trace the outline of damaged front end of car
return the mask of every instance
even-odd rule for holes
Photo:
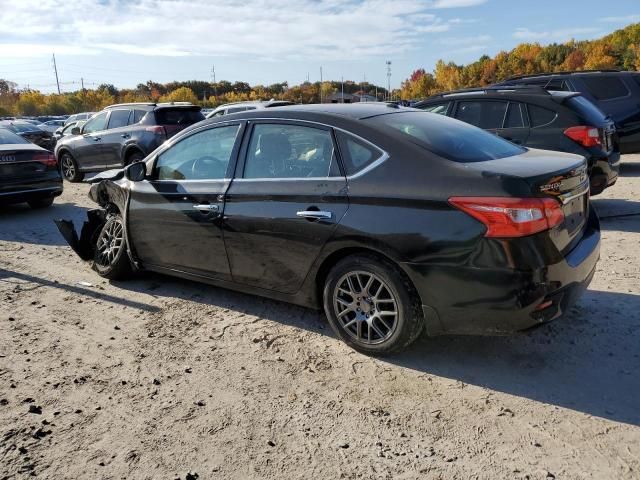
[[[92,184],[88,195],[100,208],[91,209],[87,211],[87,220],[83,222],[79,236],[72,220],[58,219],[54,221],[58,229],[71,248],[77,253],[80,258],[86,261],[91,261],[95,259],[97,241],[102,228],[111,215],[120,214],[124,216],[128,198],[128,190],[122,180],[122,170],[104,172],[87,182]],[[131,253],[127,247],[128,256],[132,257]],[[136,263],[132,258],[132,262],[135,267]]]

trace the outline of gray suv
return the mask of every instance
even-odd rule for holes
[[[63,175],[68,181],[75,182],[81,181],[86,173],[122,167],[144,158],[166,140],[185,128],[204,119],[200,107],[184,102],[173,103],[135,103],[111,105],[95,115],[81,127],[73,127],[71,136],[62,138],[55,147],[55,155],[61,167]]]

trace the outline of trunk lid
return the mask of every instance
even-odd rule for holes
[[[31,144],[10,144],[0,147],[0,178],[8,180],[15,180],[27,178],[37,179],[39,176],[43,176],[53,168],[57,168],[54,157],[47,151]]]
[[[588,166],[585,158],[574,154],[533,149],[529,149],[525,153],[516,156],[482,162],[467,164],[469,167],[481,169],[484,173],[520,178],[527,184],[532,197],[554,198],[561,204],[564,215],[564,221],[549,231],[552,240],[561,252],[568,253],[581,238],[587,226],[587,220],[589,216],[589,187]]]

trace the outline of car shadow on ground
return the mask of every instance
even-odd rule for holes
[[[640,426],[640,348],[640,295],[589,290],[576,307],[556,321],[525,333],[506,337],[422,337],[407,351],[385,360],[392,364],[529,399],[582,412],[586,414]]]
[[[588,290],[577,305],[562,318],[525,333],[502,337],[445,336],[429,338],[424,335],[407,351],[381,359],[389,364],[461,381],[467,383],[621,422],[640,425],[640,410],[637,405],[640,393],[640,299],[638,295]],[[187,281],[178,281],[158,274],[144,273],[132,281],[116,284],[124,289],[169,298],[178,298],[244,313],[337,339],[321,313],[280,302]]]
[[[602,229],[606,230],[630,232],[636,233],[640,232],[640,202],[636,201],[620,199],[598,198],[592,199],[592,205],[595,209],[600,219]]]
[[[636,177],[640,176],[640,162],[622,162],[620,168],[620,176],[625,177]]]
[[[55,201],[51,207],[40,209],[32,209],[26,203],[9,205],[0,205],[0,240],[21,243],[62,246],[68,244],[58,232],[53,220],[62,218],[73,220],[78,228],[86,218],[86,209],[73,203],[66,203]]]

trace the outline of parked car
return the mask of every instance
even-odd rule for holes
[[[79,121],[80,120],[85,120],[85,121],[91,118],[95,113],[96,112],[84,112],[68,116],[65,121],[65,125],[70,123]]]
[[[615,122],[619,138],[620,150],[623,154],[640,152],[640,72],[635,72],[612,70],[599,70],[595,71],[582,71],[550,73],[513,77],[499,85],[519,85],[523,84],[539,86],[549,90],[572,91],[580,92]]]
[[[206,118],[210,118],[235,113],[252,110],[293,105],[295,104],[289,101],[273,100],[267,101],[247,101],[224,104],[207,113]]]
[[[39,129],[46,131],[50,133],[55,133],[55,131],[59,128],[64,126],[66,121],[62,120],[50,120],[45,122],[38,125],[37,125]]]
[[[582,155],[588,160],[591,190],[591,195],[596,195],[615,183],[618,177],[620,162],[620,156],[614,122],[583,96],[576,92],[548,91],[539,87],[518,86],[514,87],[492,87],[456,91],[439,94],[417,104],[416,108],[453,117],[492,132],[510,141],[527,147],[561,151]]]
[[[79,120],[81,121],[76,121],[58,128],[54,133],[54,136],[57,142],[60,138],[72,135],[72,129],[75,127],[81,128],[86,122],[85,120]]]
[[[50,206],[53,202],[55,197],[60,195],[63,190],[62,176],[55,158],[52,153],[26,140],[8,129],[0,127],[0,205],[26,202],[33,208],[41,208]]]
[[[26,140],[48,150],[53,150],[55,144],[55,140],[52,134],[39,128],[31,123],[25,122],[18,120],[12,121],[0,121],[0,128],[5,128],[17,134]]]
[[[63,177],[72,182],[81,181],[86,172],[94,172],[122,166],[142,159],[166,140],[185,128],[204,119],[199,107],[188,103],[140,103],[112,105],[95,115],[81,127],[76,126],[71,129],[71,136],[61,138],[55,149],[55,154],[62,167]]]
[[[384,104],[310,105],[249,111],[201,122],[180,133],[146,158],[121,170],[98,174],[89,196],[103,208],[90,210],[79,240],[70,221],[57,221],[60,231],[74,249],[104,278],[127,278],[132,268],[156,271],[317,308],[323,308],[336,334],[352,347],[367,353],[386,353],[408,346],[424,328],[429,335],[445,333],[494,334],[511,332],[542,324],[565,312],[591,280],[599,255],[600,235],[598,219],[590,206],[586,160],[578,155],[523,148],[471,125],[446,117]]]

